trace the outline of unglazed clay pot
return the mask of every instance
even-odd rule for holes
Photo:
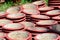
[[[50,29],[48,29],[44,27],[29,27],[26,29],[37,33],[38,32],[46,32]]]
[[[31,21],[31,15],[36,14],[36,15],[41,13],[37,10],[35,9],[23,9],[23,11],[26,15],[26,17],[27,21]]]
[[[49,11],[54,9],[55,8],[51,7],[45,6],[47,7],[41,7],[37,10],[44,11]]]
[[[14,14],[8,14],[6,17],[9,19],[19,19],[25,17],[25,14],[21,13],[18,13]]]
[[[10,20],[6,19],[0,19],[0,26],[3,26],[10,23],[14,23]]]
[[[20,7],[16,6],[15,7],[11,7],[7,9],[6,13],[9,14],[13,14],[17,13],[21,11]]]
[[[15,23],[17,23],[21,22],[26,21],[26,18],[21,18],[23,19],[13,20],[11,20]]]
[[[22,24],[18,23],[9,23],[11,24],[7,24],[2,27],[3,28],[7,30],[15,30],[22,29],[24,26]]]
[[[39,34],[34,37],[35,40],[60,40],[60,36],[58,34],[52,33],[41,33],[43,34]]]
[[[26,14],[32,14],[30,15],[35,14],[40,14],[40,12],[38,10],[34,9],[23,9],[23,12]]]
[[[60,14],[60,10],[53,10],[49,11],[45,13],[42,14],[44,14],[52,17],[55,16],[59,15]]]
[[[45,4],[43,1],[34,1],[36,2],[31,3],[36,5],[39,6]]]
[[[45,15],[31,15],[32,18],[35,19],[33,18],[38,19],[45,19],[43,20],[47,19],[50,19],[50,17]]]
[[[58,23],[57,21],[51,20],[41,20],[35,23],[38,25],[54,25]]]
[[[25,22],[27,21],[23,22],[19,22],[24,25],[24,29],[26,30],[28,28],[33,27],[31,28],[35,27],[35,24],[31,22]]]
[[[9,33],[8,33],[6,37],[8,38],[6,39],[13,40],[32,40],[31,37],[32,37],[31,33],[24,31],[14,31]]]
[[[26,4],[25,4],[20,7],[23,9],[38,9],[38,6],[30,3]]]

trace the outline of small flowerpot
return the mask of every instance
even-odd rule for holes
[[[0,26],[3,26],[10,23],[14,23],[10,20],[6,19],[0,19]]]
[[[32,37],[31,33],[25,31],[14,31],[7,34],[6,38],[10,40],[31,40]],[[13,34],[15,34],[13,35]],[[19,35],[18,35],[19,34]],[[15,36],[16,35],[16,36]],[[13,36],[14,36],[14,37]],[[19,36],[19,37],[18,37]],[[15,38],[16,37],[16,38]]]
[[[43,34],[39,34],[34,37],[35,40],[50,40],[50,39],[53,40],[60,40],[60,36],[58,34],[52,33],[41,33]],[[43,39],[43,38],[44,38],[45,39]]]
[[[49,26],[53,25],[58,24],[58,22],[54,20],[41,20],[35,23],[38,25],[45,26]]]

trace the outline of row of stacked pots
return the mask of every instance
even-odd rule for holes
[[[25,4],[21,6],[14,6],[14,7],[11,7],[6,10],[6,12],[0,12],[0,40],[60,40],[60,34],[56,32],[51,31],[52,29],[56,29],[56,30],[53,31],[60,31],[60,30],[57,30],[56,28],[60,26],[57,26],[59,23],[60,22],[60,16],[59,15],[60,15],[60,10],[54,10],[54,8],[53,7],[49,7],[45,5],[45,3],[43,1],[37,1],[32,3]],[[56,25],[56,26],[55,26]]]

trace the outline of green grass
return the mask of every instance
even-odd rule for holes
[[[45,0],[45,1],[48,6],[48,0]]]
[[[23,4],[32,2],[32,0],[21,0],[20,4]]]
[[[5,10],[13,5],[13,2],[7,2],[0,5],[0,11],[5,11]]]

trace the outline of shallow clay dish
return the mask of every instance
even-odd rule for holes
[[[44,11],[49,11],[55,9],[53,7],[49,7],[45,6],[47,7],[41,7],[37,10]]]
[[[54,25],[58,23],[57,21],[51,20],[41,20],[35,23],[38,25]]]
[[[7,39],[12,40],[27,40],[31,39],[31,35],[32,37],[31,33],[24,31],[14,31],[7,34]]]
[[[16,6],[15,7],[11,7],[7,9],[6,13],[9,14],[13,14],[17,13],[21,11],[20,7]]]
[[[9,19],[17,19],[25,17],[25,14],[21,13],[18,13],[14,14],[8,14],[6,17]]]
[[[52,33],[41,33],[43,34],[39,34],[34,37],[35,40],[56,40],[60,39],[58,34]]]
[[[31,4],[39,5],[37,6],[44,4],[46,4],[42,1],[36,1]]]
[[[35,24],[31,22],[25,22],[27,21],[23,22],[19,22],[24,25],[25,28],[23,29],[26,29],[30,27],[33,27],[31,28],[35,27]]]
[[[49,11],[45,13],[42,13],[49,16],[55,16],[60,14],[60,10],[52,10],[50,11]]]
[[[3,26],[4,29],[11,30],[15,30],[22,29],[24,26],[22,24],[18,23],[9,23],[11,24],[7,24]]]
[[[29,3],[27,4],[25,4],[21,6],[23,10],[24,9],[37,9],[38,7],[39,6]]]
[[[4,19],[0,19],[0,26],[3,26],[10,23],[14,23],[10,20]]]
[[[31,15],[32,18],[43,19],[50,19],[50,17],[45,15]]]
[[[26,29],[32,31],[37,32],[47,32],[49,30],[47,28],[43,27],[30,27]]]
[[[37,10],[33,9],[23,9],[23,12],[26,14],[39,14],[41,13]]]

